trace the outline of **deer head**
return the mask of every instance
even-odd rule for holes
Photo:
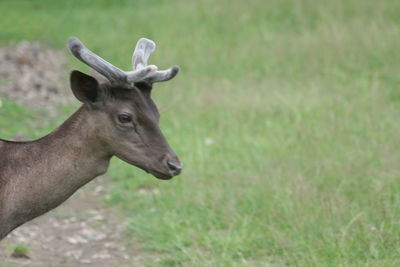
[[[92,124],[97,134],[93,137],[112,155],[114,155],[128,163],[136,166],[148,172],[161,179],[169,179],[181,172],[181,164],[176,154],[170,147],[159,127],[159,121],[160,115],[156,105],[151,98],[151,93],[154,83],[172,79],[179,72],[179,67],[174,66],[167,70],[158,71],[156,66],[147,64],[148,58],[155,48],[155,43],[150,40],[143,38],[138,41],[132,57],[133,70],[126,72],[112,65],[89,50],[76,38],[70,38],[68,45],[74,56],[89,66],[94,70],[92,77],[78,71],[73,71],[70,77],[71,87],[75,97],[83,103],[83,107],[91,113]]]

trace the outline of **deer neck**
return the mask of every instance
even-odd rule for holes
[[[106,172],[112,155],[107,150],[107,146],[100,140],[98,130],[94,121],[91,120],[90,111],[84,106],[83,106],[57,129],[54,132],[43,138],[38,140],[37,142],[43,152],[52,156],[51,164],[48,168],[53,170],[55,176],[66,176],[73,179],[68,179],[65,181],[73,183],[77,186],[81,186],[88,182],[93,178]]]
[[[0,228],[11,230],[16,227],[58,206],[68,198],[78,189],[96,177],[106,172],[112,155],[106,151],[106,146],[96,139],[97,134],[95,124],[90,120],[89,111],[83,106],[54,132],[38,140],[32,142],[14,143],[5,144],[10,152],[4,169],[0,169],[0,177],[11,177],[0,190],[0,214]]]

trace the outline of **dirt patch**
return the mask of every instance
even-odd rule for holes
[[[112,208],[105,206],[100,197],[104,192],[104,185],[106,177],[98,177],[75,194],[66,202],[56,209],[16,229],[0,243],[0,266],[28,266],[39,267],[62,266],[105,266],[109,267],[132,266],[144,266],[138,251],[137,242],[126,235],[125,231],[127,224]],[[21,246],[27,249],[27,257],[15,258],[11,256],[16,246]]]
[[[46,48],[46,46],[39,42],[22,42],[14,46],[0,48],[0,93],[10,99],[22,105],[32,108],[44,108],[54,112],[55,108],[58,104],[66,103],[72,99],[70,90],[68,89],[66,63],[65,52]]]

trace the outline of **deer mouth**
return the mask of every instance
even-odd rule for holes
[[[174,175],[170,173],[166,173],[162,172],[152,169],[145,167],[140,166],[138,165],[134,165],[137,167],[143,170],[147,173],[149,173],[153,175],[155,177],[162,180],[169,180],[173,178],[174,176]]]
[[[181,173],[182,169],[182,164],[180,163],[178,158],[176,156],[176,158],[172,160],[168,160],[168,157],[165,161],[164,159],[165,166],[164,167],[162,170],[166,170],[164,168],[167,167],[167,171],[161,171],[163,172],[154,169],[150,169],[149,172],[155,176],[157,178],[164,180],[168,180],[175,176],[179,175]]]
[[[151,174],[157,178],[163,180],[169,180],[173,178],[175,176],[181,173],[179,172],[169,170],[164,172],[163,171],[159,171],[154,168],[150,168],[148,165],[140,164],[137,162],[132,161],[127,158],[123,156],[120,155],[117,157],[124,161],[141,169],[146,172]]]
[[[150,170],[152,171],[147,171],[157,178],[163,180],[169,180],[173,178],[174,176],[174,175],[167,173],[169,174],[159,172],[154,170]]]
[[[150,169],[136,165],[135,166],[143,170],[148,173],[149,173],[155,177],[162,180],[169,180],[173,178],[175,176],[169,173],[165,173],[161,172],[151,169]]]

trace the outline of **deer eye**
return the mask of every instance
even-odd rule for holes
[[[128,123],[132,122],[132,118],[131,115],[127,114],[119,114],[118,117],[119,122],[124,123]]]

